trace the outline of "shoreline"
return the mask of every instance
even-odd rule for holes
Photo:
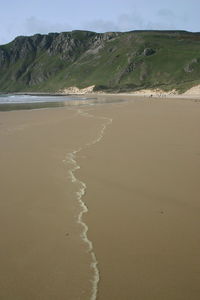
[[[51,102],[46,101],[48,102],[22,103],[0,103],[0,111],[4,112],[18,110],[32,110],[37,109],[50,108],[69,107],[87,105],[101,104],[106,103],[118,102],[125,101],[122,99],[117,99],[111,95],[111,97],[103,96],[104,95],[99,96],[95,94],[96,95],[86,95],[83,99],[83,95],[78,97],[79,96],[73,96],[76,98],[72,100],[67,100]]]
[[[53,108],[63,107],[65,106],[63,102],[43,102],[39,103],[5,103],[1,104],[0,102],[0,110],[1,112],[5,112],[19,110],[31,110],[36,109]]]
[[[191,88],[185,92],[183,93],[179,93],[175,90],[174,90],[167,92],[164,91],[159,89],[159,88],[134,91],[126,92],[111,92],[107,93],[102,91],[88,91],[86,87],[84,92],[77,92],[79,91],[73,92],[65,92],[61,91],[55,92],[0,92],[0,95],[14,95],[41,96],[56,96],[60,97],[65,96],[73,97],[90,96],[130,96],[143,97],[147,97],[151,96],[157,98],[177,98],[175,97],[182,98],[180,97],[187,98],[196,97],[200,98],[200,85],[198,85]],[[192,92],[189,91],[192,90]]]
[[[45,93],[41,94],[37,93],[38,96],[55,96],[65,97],[63,96],[76,97],[72,100],[67,100],[51,102],[47,102],[17,103],[0,103],[0,111],[4,112],[19,110],[34,110],[34,109],[71,107],[90,105],[116,103],[124,102],[133,100],[147,100],[151,101],[155,100],[155,101],[159,100],[163,101],[172,100],[189,101],[200,102],[200,95],[186,95],[182,94],[162,96],[158,95],[132,94],[134,93],[100,93],[78,94],[49,94]],[[22,93],[17,95],[32,95],[30,94]]]

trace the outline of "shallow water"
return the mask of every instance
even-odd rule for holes
[[[88,98],[84,97],[74,97],[70,96],[48,95],[21,95],[7,94],[3,94],[1,95],[0,96],[0,104],[13,104],[28,103],[32,103],[57,102],[62,102],[72,100],[85,100]]]

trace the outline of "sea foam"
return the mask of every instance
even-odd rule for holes
[[[78,179],[75,175],[75,173],[80,167],[77,162],[77,154],[91,146],[99,142],[103,138],[106,127],[112,123],[112,119],[105,117],[96,117],[93,115],[80,109],[78,109],[77,113],[82,116],[87,117],[101,119],[104,121],[102,125],[99,133],[95,139],[87,143],[82,147],[78,149],[71,152],[67,153],[66,157],[64,161],[69,167],[68,174],[70,179],[72,183],[78,183],[79,189],[76,193],[77,200],[81,209],[78,215],[77,222],[81,225],[82,229],[80,236],[81,238],[87,246],[87,250],[91,256],[91,262],[90,266],[93,271],[93,277],[91,281],[92,283],[92,289],[91,293],[90,300],[96,300],[98,292],[98,285],[100,278],[100,273],[98,267],[98,262],[94,250],[92,241],[89,239],[87,234],[89,229],[87,224],[83,220],[83,215],[88,212],[88,208],[83,200],[83,196],[85,195],[87,187],[85,182]]]

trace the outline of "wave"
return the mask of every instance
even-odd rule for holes
[[[2,94],[1,96],[0,94],[0,104],[10,104],[31,103],[35,103],[54,102],[61,102],[73,100],[87,100],[87,98],[85,97],[80,97],[62,96],[56,96],[39,95],[41,96],[35,95],[11,95],[7,94],[7,95]]]

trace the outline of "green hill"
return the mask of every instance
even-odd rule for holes
[[[10,43],[5,45],[0,46],[0,92],[20,92],[33,91],[54,92],[72,86],[83,88],[94,84],[96,90],[113,91],[125,91],[158,87],[165,90],[169,90],[175,88],[181,92],[196,84],[200,83],[200,33],[192,33],[184,31],[142,31],[100,33],[85,31],[71,31],[73,32],[53,33],[46,35],[37,34],[30,37],[20,36]]]

